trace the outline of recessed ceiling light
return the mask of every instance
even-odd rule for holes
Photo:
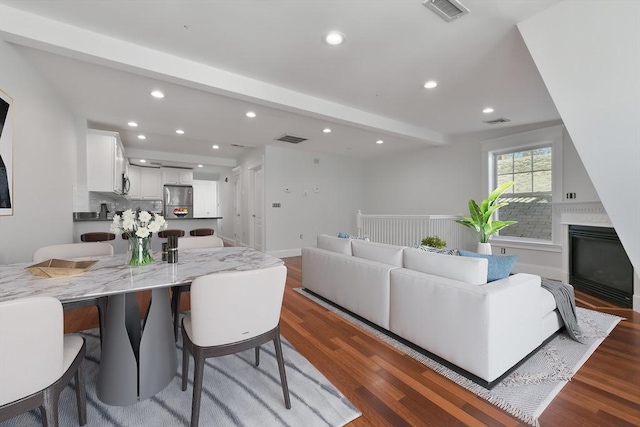
[[[158,99],[164,98],[165,95],[160,91],[159,90],[155,90],[151,92],[151,95],[156,98],[160,98]]]
[[[256,116],[256,113],[252,111],[250,111],[246,113],[246,117],[253,118],[257,117]]]
[[[384,143],[384,141],[382,140],[377,140],[376,143],[377,144],[379,145]]]
[[[489,107],[482,109],[482,112],[486,114],[493,113],[494,111],[494,109],[490,107]]]
[[[324,131],[322,132],[327,133],[331,133],[331,129],[330,128],[326,128],[322,130]]]
[[[138,139],[145,140],[146,138],[146,136],[141,134],[142,135],[138,135]]]
[[[346,38],[345,35],[337,31],[331,31],[325,36],[324,40],[327,44],[332,45],[339,45],[343,43]]]
[[[138,125],[139,124],[133,121],[131,121],[127,123],[129,125],[127,126],[133,127],[137,127]]]
[[[140,163],[146,163],[146,160],[144,159],[140,159]]]
[[[202,168],[203,166],[204,165],[200,164],[196,166],[199,168]]]
[[[433,80],[429,80],[424,84],[424,88],[431,89],[437,87],[438,83],[437,82]]]
[[[211,147],[215,150],[219,149],[219,146],[218,145],[214,145]]]
[[[176,133],[181,135],[185,133],[184,130],[180,129],[178,129],[175,131]]]

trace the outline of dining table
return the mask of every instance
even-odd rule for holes
[[[27,269],[33,262],[0,265],[0,301],[41,296],[55,297],[63,304],[108,296],[105,321],[102,327],[102,345],[96,388],[99,399],[106,404],[117,406],[126,406],[151,397],[166,387],[173,379],[177,371],[177,351],[174,335],[169,293],[170,287],[190,284],[197,277],[210,274],[261,269],[284,264],[282,260],[257,250],[246,247],[224,247],[200,249],[180,250],[178,263],[160,261],[160,253],[154,253],[155,262],[142,266],[129,266],[127,254],[75,258],[70,261],[94,260],[98,261],[79,275],[53,278],[47,278],[34,275]],[[144,319],[134,292],[151,290],[151,300]]]

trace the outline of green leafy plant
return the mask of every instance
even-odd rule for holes
[[[442,239],[437,236],[429,236],[423,239],[422,238],[421,244],[425,246],[433,247],[438,248],[442,248],[446,247],[447,243],[446,241]]]
[[[470,216],[455,221],[458,223],[475,230],[478,234],[480,243],[487,243],[490,236],[496,233],[500,230],[510,225],[517,223],[517,221],[493,221],[492,216],[498,209],[507,205],[507,202],[497,203],[498,198],[509,188],[515,184],[511,181],[501,185],[497,188],[479,205],[472,199],[468,201]]]

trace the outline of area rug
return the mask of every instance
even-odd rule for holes
[[[569,338],[565,331],[561,332],[490,391],[441,364],[338,308],[300,288],[295,288],[297,292],[343,318],[354,325],[363,329],[442,375],[528,424],[538,426],[538,419],[545,409],[564,386],[585,362],[619,322],[624,319],[619,317],[582,308],[576,308],[578,321],[583,333],[584,345]]]
[[[208,359],[206,363],[199,426],[343,426],[362,414],[306,359],[283,337],[282,342],[286,373],[290,391],[291,409],[286,410],[273,345],[268,343],[261,347],[259,368],[254,366],[254,350],[232,355]],[[87,371],[87,427],[120,426],[124,427],[151,426],[188,426],[190,421],[193,386],[193,360],[190,361],[189,385],[185,392],[181,392],[181,342],[179,342],[178,373],[171,383],[161,392],[152,398],[127,407],[106,406],[97,398],[95,388],[100,351],[97,329],[81,334],[87,341],[86,367]],[[78,426],[74,386],[72,380],[71,386],[66,388],[60,398],[59,426]],[[1,423],[2,427],[42,426],[39,411],[32,411]]]

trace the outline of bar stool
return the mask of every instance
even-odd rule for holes
[[[198,228],[190,231],[190,235],[193,236],[205,236],[214,235],[215,231],[211,228]]]
[[[162,238],[166,238],[169,236],[173,236],[182,237],[185,235],[185,231],[180,229],[166,229],[168,230],[163,230],[159,232],[158,233],[158,237]]]
[[[108,232],[87,232],[80,236],[82,242],[100,242],[114,240],[116,236],[112,233]]]

